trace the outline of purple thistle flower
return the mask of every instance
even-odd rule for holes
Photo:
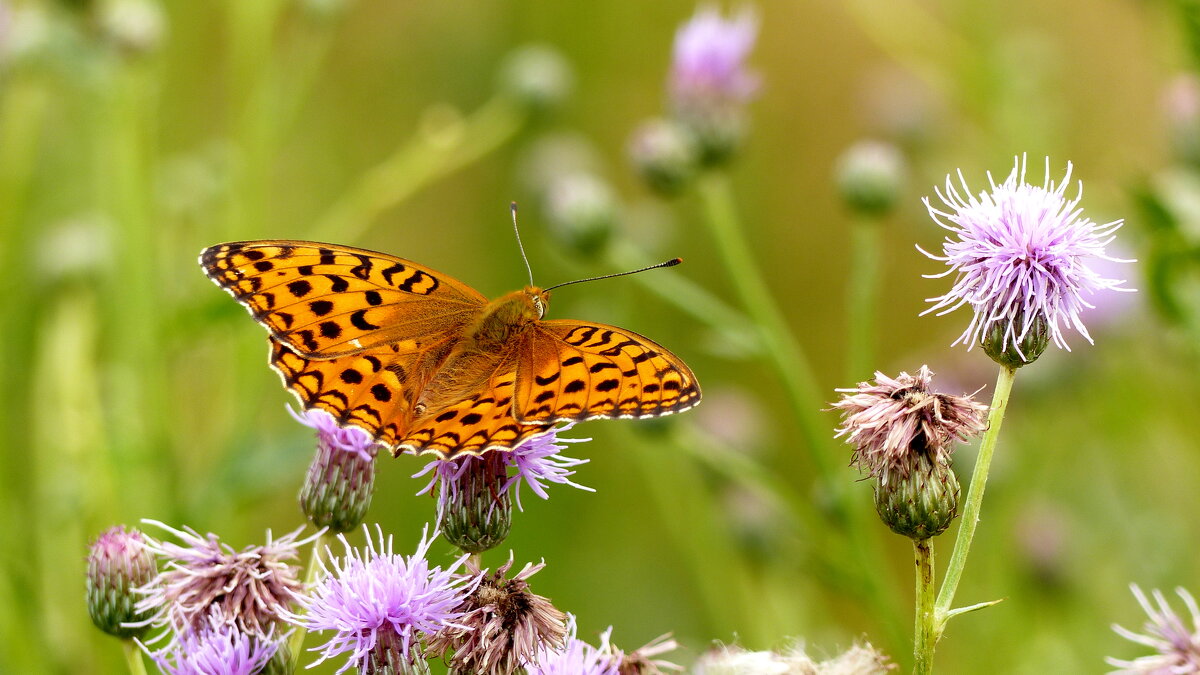
[[[1091,338],[1080,317],[1083,310],[1093,306],[1088,299],[1103,290],[1133,291],[1119,286],[1126,281],[1104,278],[1088,265],[1092,261],[1134,262],[1106,256],[1105,246],[1112,242],[1122,220],[1099,224],[1083,217],[1078,205],[1082,194],[1082,184],[1073,200],[1064,196],[1072,168],[1070,162],[1061,184],[1050,180],[1048,157],[1044,184],[1040,187],[1025,183],[1026,163],[1021,156],[1005,181],[998,186],[989,174],[992,190],[973,197],[960,171],[958,175],[962,193],[948,175],[944,191],[934,189],[947,211],[923,200],[934,221],[954,235],[945,239],[941,256],[918,249],[928,257],[945,263],[950,269],[929,279],[956,274],[953,288],[942,296],[928,299],[934,304],[923,313],[945,314],[967,304],[975,311],[971,322],[954,344],[966,343],[969,349],[986,338],[996,341],[999,353],[1014,348],[1024,363],[1032,360],[1021,343],[1044,330],[1058,347],[1069,350],[1063,331],[1072,328],[1090,342]]]
[[[426,558],[432,540],[424,535],[415,552],[407,557],[393,553],[393,539],[376,526],[377,542],[364,525],[368,541],[365,551],[353,549],[342,535],[337,536],[345,548],[345,555],[338,559],[327,549],[329,563],[321,562],[323,576],[308,596],[299,599],[306,613],[289,615],[288,620],[308,631],[332,630],[337,632],[324,646],[312,649],[321,652],[317,664],[341,654],[349,654],[349,660],[336,672],[341,673],[352,667],[365,671],[379,663],[410,665],[420,657],[420,640],[455,624],[463,614],[456,609],[474,589],[475,581],[453,574],[468,556],[460,558],[446,569],[431,567]]]
[[[1200,673],[1200,608],[1193,597],[1184,588],[1177,588],[1176,592],[1188,609],[1191,616],[1191,627],[1187,626],[1184,621],[1167,603],[1160,590],[1151,591],[1156,605],[1151,604],[1136,583],[1129,587],[1150,619],[1144,625],[1144,633],[1139,634],[1114,624],[1112,629],[1126,639],[1155,649],[1159,653],[1127,661],[1108,657],[1105,662],[1122,669],[1113,673],[1152,675],[1179,675]]]
[[[366,431],[357,427],[340,427],[333,416],[323,410],[315,409],[306,410],[302,413],[297,413],[288,405],[288,411],[296,421],[317,431],[319,444],[356,455],[363,461],[372,462],[378,453],[378,446]]]
[[[526,666],[527,675],[620,675],[620,659],[613,654],[609,640],[611,629],[601,635],[601,647],[597,648],[577,638],[577,628],[574,615],[567,614],[567,637],[561,648],[556,648],[544,645],[538,649],[534,657]]]
[[[670,81],[670,91],[677,105],[687,107],[698,104],[706,106],[716,104],[743,103],[750,99],[761,85],[758,75],[746,70],[744,62],[756,41],[758,29],[757,17],[750,9],[744,8],[733,18],[726,20],[714,6],[705,6],[677,31],[674,42]]]
[[[559,454],[566,447],[558,444],[585,442],[591,439],[566,439],[558,437],[559,433],[569,430],[574,425],[568,424],[526,441],[509,451],[493,450],[482,456],[467,455],[448,460],[437,459],[428,463],[414,478],[432,473],[431,481],[417,494],[427,494],[438,484],[438,513],[443,514],[448,506],[460,497],[463,477],[474,467],[482,463],[495,462],[506,471],[516,470],[501,483],[501,491],[513,495],[520,509],[520,485],[525,484],[541,499],[548,499],[547,483],[565,484],[586,491],[594,491],[594,489],[572,482],[569,477],[575,474],[574,468],[591,460],[565,457]]]
[[[567,614],[567,638],[561,647],[553,648],[543,645],[526,667],[527,675],[662,675],[666,671],[683,671],[679,665],[653,658],[677,648],[678,644],[668,635],[663,635],[628,655],[611,643],[612,626],[600,634],[600,644],[598,648],[578,639],[575,616]]]
[[[158,667],[166,675],[254,675],[263,671],[281,645],[286,636],[276,640],[254,637],[243,634],[218,610],[209,615],[207,624],[197,630],[189,630],[181,634],[174,645],[156,652],[147,652]]]
[[[317,537],[296,540],[301,528],[275,540],[268,531],[266,545],[245,547],[241,552],[221,543],[215,533],[202,537],[193,529],[176,530],[158,521],[143,520],[175,535],[184,545],[147,538],[146,549],[167,561],[158,576],[137,591],[145,596],[137,605],[137,610],[155,612],[148,623],[155,625],[168,625],[178,637],[207,628],[212,613],[217,612],[240,632],[264,640],[270,640],[290,604],[296,600],[303,588],[298,568],[288,562],[298,558],[298,549]]]

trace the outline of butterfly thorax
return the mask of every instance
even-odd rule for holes
[[[489,303],[465,332],[467,337],[465,347],[483,352],[500,354],[508,347],[515,344],[517,336],[541,319],[548,305],[549,293],[537,287],[528,286],[521,290],[509,293]]]

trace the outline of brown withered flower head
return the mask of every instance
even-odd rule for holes
[[[174,535],[182,544],[148,538],[146,548],[165,561],[158,576],[137,591],[145,596],[137,605],[138,611],[153,611],[151,625],[169,626],[176,636],[202,631],[208,627],[210,614],[218,610],[229,624],[236,627],[241,633],[268,641],[277,638],[277,628],[284,626],[282,615],[303,590],[299,567],[289,562],[298,559],[298,549],[313,538],[297,541],[301,528],[274,540],[268,531],[266,544],[236,551],[211,533],[203,537],[190,528],[177,530],[157,521],[145,520],[147,524],[155,525]]]
[[[466,614],[457,621],[458,626],[443,629],[428,641],[427,653],[447,659],[452,672],[486,675],[512,675],[525,665],[540,648],[555,649],[562,645],[566,632],[566,616],[546,598],[530,592],[528,579],[546,566],[544,562],[535,565],[528,563],[514,577],[506,578],[514,562],[510,551],[509,561],[491,573],[481,572],[474,562],[468,562],[468,577],[481,577],[474,591],[456,610]]]
[[[856,449],[851,462],[886,486],[891,475],[907,476],[919,456],[923,455],[935,465],[947,463],[955,441],[965,441],[985,430],[987,407],[968,396],[955,396],[931,392],[930,387],[933,374],[924,364],[915,376],[902,372],[894,379],[876,371],[874,383],[862,382],[856,388],[836,390],[844,395],[833,407],[841,412],[842,424],[837,430],[836,437],[842,437]]]

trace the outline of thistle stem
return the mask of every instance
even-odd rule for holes
[[[930,675],[932,671],[933,654],[939,634],[935,613],[935,581],[934,552],[931,539],[914,540],[916,606],[914,636],[914,675]]]
[[[969,487],[959,528],[944,581],[938,595],[935,608],[936,620],[936,640],[944,630],[958,585],[962,575],[978,521],[990,465],[1006,410],[1016,372],[1013,368],[1001,367],[997,380],[988,420],[989,426],[983,438]]]
[[[331,538],[327,531],[320,534],[313,543],[306,569],[304,585],[306,589],[310,589],[315,583],[321,568],[320,564],[322,551],[326,549]],[[288,644],[292,663],[298,668],[303,645],[307,631],[302,628],[297,628],[290,637]],[[296,613],[303,614],[305,610],[301,609]]]
[[[146,675],[146,671],[142,653],[142,651],[132,639],[123,639],[122,644],[123,650],[131,675]]]
[[[878,290],[881,264],[880,247],[882,228],[878,218],[861,215],[852,226],[852,262],[847,299],[849,332],[848,339],[847,382],[858,382],[873,373],[875,332]]]
[[[526,117],[518,103],[498,94],[467,118],[444,121],[437,129],[419,134],[379,164],[363,173],[313,227],[313,237],[320,240],[352,241],[360,237],[379,214],[401,202],[422,188],[480,159],[509,139],[520,129]]]
[[[856,566],[856,575],[866,597],[874,604],[880,620],[889,633],[898,635],[903,633],[900,605],[881,577],[878,566],[879,555],[877,542],[869,539],[867,534],[871,531],[859,502],[851,500],[839,476],[840,465],[830,451],[829,436],[819,415],[824,403],[810,364],[764,280],[740,225],[732,189],[727,175],[719,171],[712,171],[699,178],[697,189],[709,228],[716,242],[716,248],[744,308],[760,334],[765,356],[769,359],[782,383],[805,445],[809,448],[822,486],[831,497],[833,519],[845,528]]]

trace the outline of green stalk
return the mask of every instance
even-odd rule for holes
[[[442,129],[423,133],[401,146],[387,159],[365,172],[317,222],[313,229],[313,238],[319,240],[354,241],[361,237],[379,214],[403,201],[424,187],[482,158],[514,136],[526,119],[524,111],[517,103],[502,95],[497,95],[468,117],[455,123],[445,124]]]
[[[127,664],[131,675],[146,675],[146,671],[141,649],[137,645],[132,639],[123,639],[122,645]]]
[[[731,186],[726,174],[713,170],[701,177],[697,188],[716,246],[741,302],[760,334],[763,348],[782,383],[805,445],[810,449],[822,486],[832,498],[833,519],[845,530],[863,594],[873,604],[876,615],[895,644],[904,644],[900,603],[892,591],[895,586],[884,582],[887,573],[880,571],[878,563],[883,557],[879,551],[878,541],[870,538],[871,528],[862,502],[851,500],[839,474],[843,467],[830,450],[830,434],[819,413],[825,405],[808,360],[766,284],[740,227]]]
[[[997,380],[988,420],[989,426],[982,441],[966,499],[961,522],[944,581],[937,598],[935,611],[938,637],[943,632],[951,612],[951,605],[963,572],[978,521],[990,465],[1006,410],[1016,372],[1013,368],[1001,367]]]
[[[882,230],[880,221],[875,217],[861,216],[852,224],[852,262],[847,301],[849,325],[849,347],[846,382],[857,382],[869,377],[875,368],[874,351],[877,302],[881,263],[880,249]]]
[[[327,530],[317,537],[313,544],[307,565],[304,584],[306,589],[310,590],[315,584],[321,568],[320,562],[322,553],[327,547],[332,538]],[[298,670],[303,646],[307,631],[302,628],[296,628],[289,640],[288,645],[292,663]],[[302,615],[305,611],[301,608],[298,613]]]
[[[935,614],[935,581],[934,552],[931,539],[913,540],[916,572],[916,602],[914,640],[914,675],[930,675],[932,671],[933,652],[939,635]]]

